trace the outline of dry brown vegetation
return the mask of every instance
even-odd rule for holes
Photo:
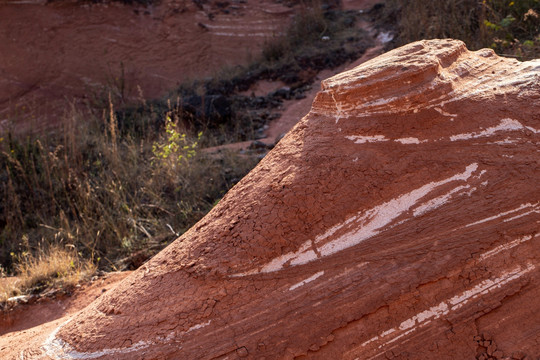
[[[106,117],[106,126],[98,119],[87,116],[83,122],[76,113],[68,119],[61,136],[15,138],[9,135],[0,144],[2,167],[0,174],[4,179],[1,185],[0,239],[2,264],[9,266],[14,259],[11,253],[37,253],[44,244],[73,244],[83,256],[96,260],[102,266],[114,268],[114,260],[157,243],[168,243],[202,217],[229,188],[254,166],[256,160],[231,153],[219,158],[212,158],[200,152],[193,145],[191,157],[178,157],[183,148],[167,158],[152,150],[157,146],[185,146],[162,131],[135,138],[128,135],[121,137],[115,134],[114,112],[111,117]],[[185,143],[193,144],[194,140],[175,123],[175,132],[184,135]]]
[[[17,255],[12,254],[16,259],[15,273],[19,276],[11,281],[0,282],[0,303],[6,302],[10,297],[32,292],[39,292],[51,288],[62,290],[68,292],[81,282],[89,279],[96,272],[96,265],[89,259],[84,259],[76,251],[72,245],[64,248],[58,245],[54,245],[46,250],[41,250],[35,254],[24,252]]]

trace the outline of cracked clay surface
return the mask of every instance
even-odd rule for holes
[[[540,354],[540,61],[521,62],[498,57],[491,50],[468,51],[460,40],[431,40],[409,44],[324,81],[311,110],[259,165],[224,197],[216,207],[192,229],[102,297],[50,333],[45,342],[19,345],[24,359],[504,359],[534,358]]]

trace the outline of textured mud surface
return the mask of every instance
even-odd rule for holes
[[[74,290],[70,296],[55,296],[51,298],[43,297],[30,301],[26,304],[20,304],[9,310],[5,310],[0,313],[0,354],[2,359],[9,357],[13,347],[33,341],[45,341],[48,334],[74,314],[87,306],[107,291],[111,290],[115,285],[127,276],[130,272],[114,272],[94,279],[90,282]],[[24,353],[19,353],[16,358],[24,357]]]
[[[414,43],[376,58],[356,68],[324,81],[309,114],[197,225],[120,284],[66,322],[45,330],[48,337],[10,345],[12,358],[37,359],[234,359],[238,358],[383,359],[473,359],[534,358],[540,354],[540,187],[540,61],[522,63],[497,57],[491,50],[469,52],[460,41],[437,40]]]

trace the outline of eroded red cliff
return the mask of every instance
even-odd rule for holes
[[[540,84],[540,61],[520,62],[499,57],[489,50],[469,52],[461,41],[433,40],[409,44],[326,81],[310,112],[202,221],[114,289],[53,332],[32,356],[65,359],[232,359],[236,358],[391,359],[445,359],[532,358],[540,354]]]

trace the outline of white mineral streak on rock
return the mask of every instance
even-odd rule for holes
[[[518,141],[514,139],[515,140],[513,140],[509,138],[504,138],[506,139],[498,141],[487,143],[489,144],[506,145],[516,144]]]
[[[42,348],[47,356],[55,360],[90,359],[94,359],[106,356],[111,356],[121,354],[126,354],[146,348],[152,343],[148,341],[141,341],[124,348],[119,348],[105,349],[94,352],[80,352],[75,350],[68,344],[62,340],[57,338],[56,336],[60,329],[69,323],[73,319],[69,319],[54,330],[45,341],[42,346]]]
[[[493,280],[489,279],[485,280],[473,287],[453,297],[439,303],[439,304],[421,312],[403,321],[396,327],[385,331],[361,344],[361,347],[380,340],[385,341],[378,346],[379,349],[394,342],[400,338],[409,334],[426,324],[462,307],[470,301],[495,289],[500,288],[510,282],[519,278],[535,269],[534,264],[528,264],[526,268],[517,267],[505,273]],[[385,340],[389,335],[393,335],[390,338]]]
[[[60,359],[56,356],[63,352],[64,342],[56,338],[57,334],[61,328],[69,323],[73,319],[69,319],[61,324],[53,331],[51,333],[43,343],[42,348],[46,355],[54,359]]]
[[[533,237],[532,235],[528,235],[514,240],[508,243],[500,245],[480,255],[480,260],[484,260],[493,256],[503,251],[509,250],[510,249],[518,245],[527,241],[531,240]],[[540,236],[540,234],[537,234],[536,236]]]
[[[144,349],[150,346],[159,343],[168,343],[171,339],[175,337],[174,332],[166,337],[158,337],[156,342],[148,341],[141,341],[124,348],[117,348],[105,349],[93,352],[82,352],[74,350],[71,346],[62,340],[57,338],[56,336],[60,329],[71,321],[73,319],[69,319],[53,331],[41,346],[46,355],[55,360],[90,359],[94,359],[106,356],[110,356],[122,354],[126,354]],[[211,323],[211,319],[207,322],[194,325],[182,334],[186,334],[192,331],[206,327]]]
[[[439,107],[434,107],[434,111],[435,110],[441,114],[441,115],[449,117],[455,117],[459,116],[457,114],[453,114],[446,112]]]
[[[376,235],[392,222],[398,217],[409,210],[412,207],[422,198],[441,185],[454,181],[466,181],[479,166],[475,163],[468,166],[464,172],[443,180],[436,182],[432,182],[399,197],[391,200],[372,209],[367,212],[368,217],[364,223],[360,224],[349,232],[323,245],[319,250],[322,256],[327,256],[338,252],[358,244],[363,241]]]
[[[412,318],[410,318],[402,322],[399,326],[399,330],[406,330],[412,328],[416,323],[414,317]]]
[[[335,123],[337,124],[340,119],[345,117],[349,117],[344,115],[344,111],[342,108],[342,104],[336,100],[334,92],[330,92],[331,94],[331,96],[334,102],[337,114],[336,116]],[[339,88],[338,89],[339,91]]]
[[[392,97],[388,98],[381,98],[374,100],[371,101],[361,105],[361,106],[357,108],[369,107],[374,107],[378,106],[385,105],[392,102],[397,100],[399,98],[395,97]]]
[[[395,332],[397,330],[393,329],[388,329],[390,330],[385,331],[379,335],[381,336],[382,337],[383,337]]]
[[[353,222],[361,220],[366,219],[368,216],[367,211],[365,215],[361,217],[357,216],[353,216],[348,219],[344,222],[336,225],[327,230],[324,234],[316,236],[315,238],[315,242],[317,243],[326,238],[332,236],[335,232],[352,223]]]
[[[292,260],[291,259],[290,265],[293,266],[304,264],[317,259],[318,257],[314,250],[309,250],[302,253],[301,253]]]
[[[376,142],[382,142],[387,141],[389,140],[382,135],[366,136],[357,135],[353,136],[346,136],[347,139],[353,141],[357,144],[369,143]]]
[[[386,345],[394,342],[407,335],[415,330],[416,329],[411,329],[391,339],[384,344],[379,346],[379,349]]]
[[[379,336],[375,336],[361,344],[360,346],[363,347],[369,344],[378,340],[379,338]]]
[[[449,308],[447,302],[442,302],[436,306],[432,307],[427,310],[423,311],[404,321],[398,326],[398,330],[406,330],[414,328],[418,324],[422,323],[429,319],[437,319],[443,315],[445,315],[449,312]],[[379,336],[383,337],[384,332]]]
[[[535,134],[540,133],[540,131],[532,127],[523,125],[519,121],[509,118],[505,118],[497,125],[478,132],[464,133],[450,136],[448,139],[451,141],[467,140],[493,136],[498,132],[507,131],[529,131]],[[388,141],[391,140],[382,135],[354,135],[350,136],[346,136],[347,139],[359,144]],[[409,137],[405,138],[399,138],[392,141],[404,144],[418,144],[427,142],[428,140],[423,140],[413,137]],[[489,144],[495,144],[504,145],[516,143],[516,140],[512,140],[508,138],[504,140],[492,142]],[[447,138],[441,138],[434,141],[445,141]]]
[[[469,189],[471,185],[463,185],[455,188],[451,190],[445,194],[430,200],[414,209],[413,213],[414,217],[422,215],[427,212],[438,208],[447,203],[452,197],[452,195],[463,190]]]
[[[402,144],[418,144],[423,143],[428,141],[426,140],[419,140],[418,138],[410,137],[406,137],[408,138],[404,138],[396,139],[395,142],[398,142]]]
[[[411,209],[417,202],[439,186],[455,181],[467,181],[478,168],[478,164],[474,163],[466,167],[465,171],[445,179],[436,182],[432,182],[380,205],[362,212],[331,228],[323,234],[316,237],[313,243],[317,244],[329,239],[339,230],[351,228],[351,230],[317,248],[321,256],[328,256],[353,246],[380,233],[397,218]],[[319,258],[313,248],[314,244],[310,241],[306,241],[297,251],[285,254],[273,259],[259,270],[255,269],[246,272],[230,275],[235,278],[260,273],[267,273],[282,270],[287,264],[291,266],[301,265],[315,260]],[[437,200],[432,206],[439,204]]]
[[[503,222],[507,222],[512,221],[519,218],[526,216],[533,213],[540,213],[540,206],[536,205],[533,209],[512,217],[510,218],[504,219]]]
[[[266,273],[276,271],[282,269],[284,264],[288,261],[296,258],[304,253],[299,250],[298,253],[291,252],[274,259],[263,267],[260,272]],[[309,243],[305,243],[304,245],[309,245]]]
[[[477,179],[481,178],[486,172],[487,174],[487,170],[483,169],[485,170],[483,170],[476,176],[474,177]]]
[[[495,133],[503,131],[519,131],[528,130],[536,134],[540,131],[531,127],[525,126],[518,121],[513,119],[506,118],[501,120],[500,124],[486,129],[482,131],[473,133],[467,133],[450,136],[450,141],[466,140],[478,138],[485,137],[493,136]]]
[[[300,282],[293,285],[289,288],[290,291],[302,286],[306,284],[315,280],[324,274],[324,271],[320,271],[318,272],[306,279]]]
[[[524,126],[524,128],[536,134],[540,133],[540,130],[534,128],[529,126]]]
[[[481,295],[487,294],[489,291],[495,288],[499,288],[508,283],[519,278],[525,274],[535,269],[534,264],[528,264],[528,266],[524,269],[517,267],[512,270],[493,280],[489,279],[483,281],[471,289],[466,291],[461,294],[449,299],[449,302],[452,306],[451,310],[457,310],[471,300]]]
[[[527,208],[534,207],[535,211],[539,207],[539,203],[534,204],[534,205],[530,203],[526,203],[521,205],[517,208],[503,212],[493,216],[479,220],[470,224],[468,224],[464,227],[470,227],[476,225],[494,220],[508,215],[519,211]]]
[[[204,323],[198,324],[197,324],[189,328],[186,332],[187,333],[191,332],[191,331],[195,330],[208,326],[211,322],[211,320],[208,321]]]

